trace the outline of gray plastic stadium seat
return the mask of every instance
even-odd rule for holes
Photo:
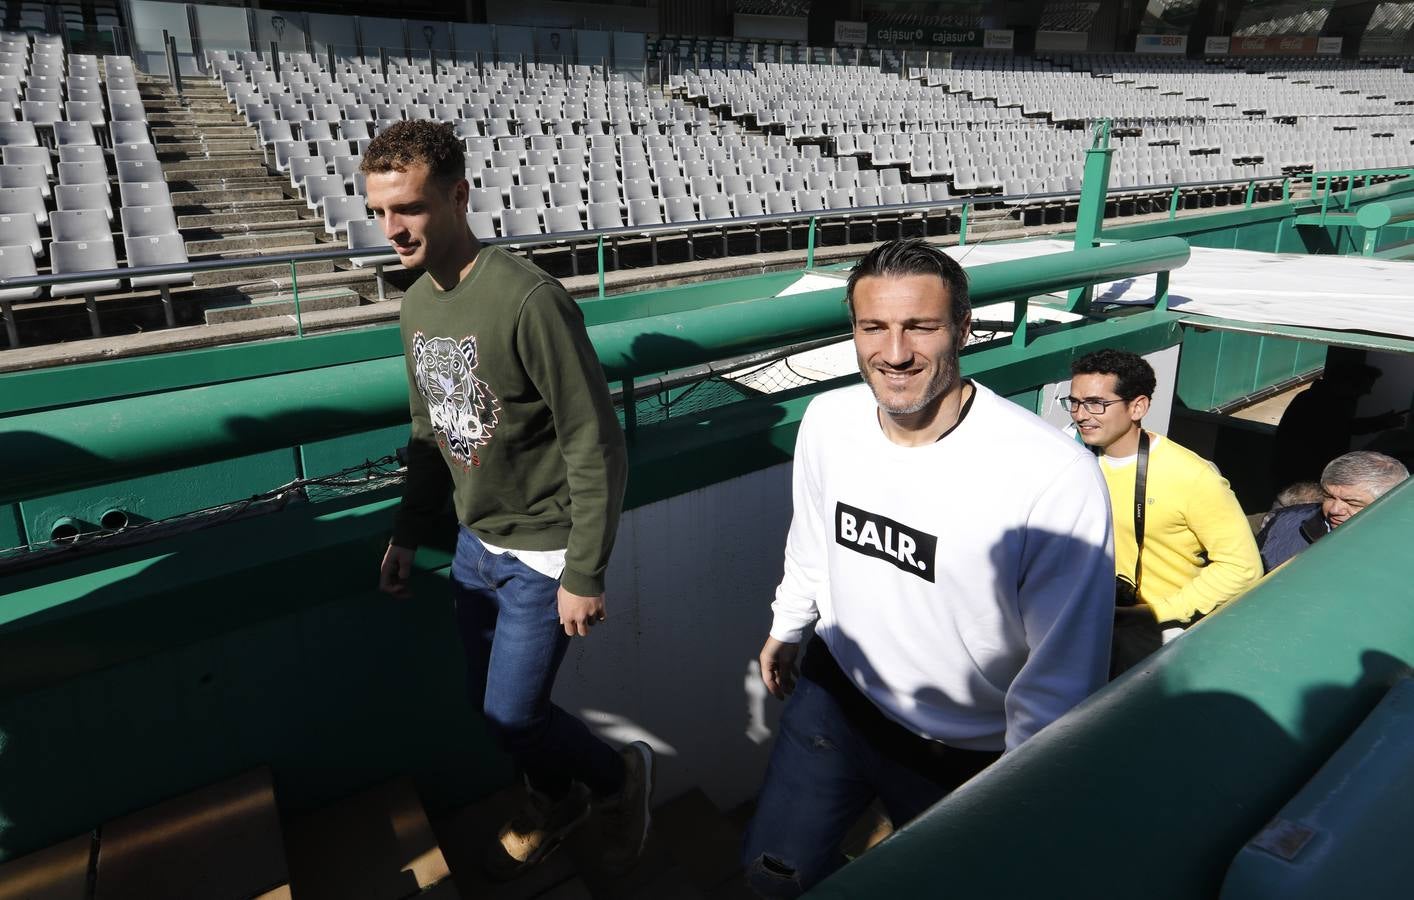
[[[19,188],[32,187],[40,191],[43,198],[48,198],[50,194],[48,174],[44,165],[9,165],[0,165],[0,188]]]
[[[770,214],[783,214],[795,212],[793,191],[770,191],[766,196],[766,211]]]
[[[61,162],[58,167],[59,183],[64,185],[75,184],[108,184],[108,174],[105,163],[101,161],[86,161],[84,162]]]
[[[497,237],[495,218],[491,212],[475,211],[467,213],[468,224],[474,236],[483,240]]]
[[[102,210],[110,223],[113,217],[108,184],[96,184],[60,185],[54,188],[57,209],[61,211],[68,210]]]
[[[146,125],[146,110],[140,102],[114,102],[110,100],[110,120],[116,122],[140,122]]]
[[[761,198],[754,194],[741,193],[732,195],[731,199],[734,216],[740,218],[764,215],[764,209]]]
[[[119,184],[120,200],[122,206],[172,206],[169,188],[165,182],[131,182]]]
[[[178,229],[173,208],[169,206],[124,206],[121,211],[123,233],[127,239],[165,234],[177,234]]]
[[[54,122],[64,121],[63,111],[58,101],[27,101],[21,102],[21,114],[23,121],[32,123],[38,128],[51,128]]]
[[[543,233],[541,226],[541,215],[544,209],[538,207],[529,209],[508,209],[502,213],[501,224],[502,234],[506,237],[539,235]]]
[[[544,217],[546,234],[572,233],[584,230],[584,225],[576,206],[554,206],[547,210]]]
[[[49,247],[53,273],[58,274],[77,273],[117,269],[114,244],[110,239],[102,241],[76,242],[52,241]],[[102,334],[93,295],[116,291],[121,288],[122,278],[106,278],[51,285],[50,290],[51,297],[86,296],[91,331],[95,337]]]
[[[655,198],[637,198],[628,200],[628,222],[630,227],[661,224],[663,220],[659,203]]]
[[[583,202],[582,194],[580,185],[576,183],[555,183],[550,186],[549,199],[552,207],[573,207],[577,209]]]
[[[0,277],[5,279],[36,275],[35,257],[26,246],[4,245],[0,247]],[[0,289],[0,303],[36,299],[40,296],[42,288],[38,286]]]
[[[825,210],[824,196],[821,191],[811,190],[796,191],[795,197],[796,207],[800,212],[821,211]]]
[[[306,196],[306,204],[308,209],[317,211],[322,210],[325,200],[331,197],[338,197],[347,196],[343,179],[339,176],[327,174],[323,175],[313,175],[306,178],[304,182],[304,189]]]
[[[48,223],[48,214],[42,191],[36,187],[20,187],[16,188],[0,188],[0,215],[30,213],[41,227]]]
[[[375,219],[351,220],[346,225],[347,235],[347,245],[349,250],[358,250],[381,247],[388,248],[390,252],[382,255],[354,258],[351,261],[354,266],[362,268],[371,265],[381,266],[398,262],[399,258],[396,252],[391,252],[391,246],[383,230],[381,223]]]
[[[121,161],[117,163],[118,179],[120,183],[135,182],[151,182],[165,180],[159,163],[154,161],[135,160],[131,161]]]
[[[43,167],[47,175],[53,175],[53,163],[49,148],[39,147],[12,146],[0,149],[0,155],[3,159],[3,165],[34,165]]]
[[[115,159],[118,163],[129,161],[141,161],[157,163],[157,155],[154,145],[147,143],[117,144],[113,149]]]
[[[536,184],[516,185],[511,188],[510,198],[512,209],[537,209],[544,206],[545,197],[541,186]]]
[[[99,209],[67,210],[54,212],[50,217],[50,230],[54,242],[100,241],[112,239],[109,221],[105,212]]]
[[[612,201],[590,202],[587,208],[588,224],[589,230],[615,229],[624,227],[620,204],[616,200]]]
[[[110,138],[114,144],[151,143],[151,137],[145,121],[114,121],[109,123]]]
[[[486,213],[498,218],[505,207],[504,199],[499,189],[494,187],[486,187],[484,188],[473,188],[469,193],[469,208],[471,212]]]
[[[182,237],[177,233],[168,233],[129,238],[125,241],[126,263],[127,268],[185,263],[189,260]],[[190,271],[130,277],[130,284],[134,290],[149,287],[162,287],[193,282],[193,275]]]
[[[321,156],[302,156],[289,159],[288,169],[291,187],[299,188],[307,178],[329,174],[327,164]]]
[[[715,192],[701,195],[698,199],[700,206],[700,219],[704,221],[713,220],[724,220],[733,218],[727,196],[719,192]]]
[[[39,227],[32,215],[0,215],[0,247],[25,246],[36,258],[44,255],[44,244],[40,236]]]
[[[91,128],[103,125],[106,121],[102,103],[97,100],[84,101],[80,100],[70,100],[65,105],[65,116],[68,124],[84,124]],[[60,126],[66,123],[56,121],[50,124],[55,129],[56,137]]]
[[[367,219],[368,214],[364,198],[360,196],[333,196],[326,199],[323,206],[323,220],[326,233],[334,237],[346,232],[349,222]]]
[[[684,223],[697,221],[698,217],[693,198],[683,196],[681,197],[670,197],[664,201],[665,220],[669,223]]]
[[[273,165],[277,172],[283,174],[287,173],[292,159],[307,158],[311,156],[310,146],[306,143],[299,141],[280,141],[273,145]]]
[[[58,147],[58,159],[59,163],[70,162],[104,162],[106,158],[104,149],[98,145],[69,144]]]

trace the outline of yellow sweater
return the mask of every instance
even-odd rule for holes
[[[1263,573],[1259,553],[1247,520],[1228,483],[1211,463],[1168,439],[1152,435],[1146,489],[1147,498],[1141,598],[1152,607],[1160,621],[1188,621],[1196,614],[1207,614],[1256,583]],[[1133,515],[1135,456],[1117,463],[1102,456],[1100,465],[1110,493],[1114,523],[1116,572],[1133,579],[1136,549]]]

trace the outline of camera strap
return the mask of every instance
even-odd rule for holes
[[[1147,468],[1149,453],[1149,435],[1141,428],[1137,456],[1134,495],[1134,530],[1136,542],[1136,556],[1134,581],[1136,598],[1139,598],[1139,590],[1142,573],[1142,557],[1144,537],[1147,476]]]

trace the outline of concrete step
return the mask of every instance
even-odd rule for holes
[[[288,252],[302,248],[309,250],[316,249],[315,234],[309,230],[285,230],[209,238],[205,239],[186,240],[186,247],[189,258],[205,254],[230,255],[237,251],[267,250],[279,248]],[[318,230],[323,231],[321,223]]]
[[[186,191],[209,190],[242,190],[254,188],[287,187],[288,181],[264,175],[251,175],[244,177],[218,178],[209,179],[177,178],[167,177],[170,190]]]
[[[260,178],[268,178],[272,177],[263,164],[257,160],[213,161],[198,163],[186,161],[163,166],[163,171],[169,182],[182,181],[203,181]]]
[[[289,201],[283,204],[273,202],[267,207],[255,207],[239,211],[201,213],[177,216],[178,229],[232,229],[274,224],[283,225],[297,219],[298,213],[308,210],[302,201]]]
[[[452,884],[447,864],[411,779],[402,778],[288,822],[285,830],[292,892],[303,900],[345,900],[354,896],[366,900],[399,900],[412,896],[450,898],[459,896]]]
[[[239,190],[176,191],[171,194],[174,208],[197,207],[211,211],[220,211],[214,207],[239,203],[246,204],[255,201],[272,201],[285,199],[285,195],[281,189],[276,187]]]
[[[286,292],[252,302],[225,304],[207,307],[204,313],[204,321],[209,325],[280,316],[290,316],[295,314],[294,296]],[[363,298],[358,292],[344,288],[301,290],[299,297],[299,310],[302,317],[304,313],[356,307],[363,303]]]
[[[252,294],[273,290],[288,290],[290,283],[289,275],[290,267],[287,262],[269,265],[260,265],[244,268],[195,273],[194,284],[199,287],[227,286]],[[297,264],[296,269],[302,293],[305,289],[307,276],[334,274],[335,268],[332,261],[314,261]],[[237,252],[231,256],[245,258],[251,255],[247,252]],[[295,247],[290,251],[309,251],[311,247]]]
[[[324,243],[330,242],[321,219],[315,218],[296,219],[286,213],[278,219],[264,222],[252,222],[244,221],[213,227],[190,229],[184,235],[189,243],[193,241],[202,241],[270,235],[283,232],[312,235],[316,241]],[[342,245],[342,241],[333,243]]]
[[[164,142],[156,145],[160,157],[176,158],[182,155],[191,155],[208,156],[221,151],[241,151],[248,152],[261,149],[256,137],[253,133],[242,138],[220,139],[205,139]]]
[[[154,136],[161,142],[186,138],[203,139],[242,138],[251,136],[256,132],[249,126],[242,124],[226,126],[209,126],[202,128],[183,126],[177,127],[153,128]]]
[[[258,150],[243,150],[245,151],[225,152],[208,156],[198,154],[188,156],[183,154],[182,158],[164,160],[164,171],[175,170],[181,171],[185,167],[207,171],[213,171],[212,167],[265,167],[264,155]],[[164,155],[159,151],[159,159]]]

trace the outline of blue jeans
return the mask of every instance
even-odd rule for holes
[[[576,779],[601,798],[618,792],[624,783],[624,765],[619,753],[589,731],[583,722],[551,703],[553,683],[570,641],[559,621],[557,593],[560,584],[509,555],[490,553],[470,530],[461,527],[451,571],[454,606],[467,661],[469,696],[482,709],[490,732],[504,750],[513,757],[534,789],[553,798],[563,797]]]
[[[851,723],[835,699],[821,686],[802,675],[785,705],[756,812],[745,834],[742,859],[749,885],[763,897],[794,898],[812,887],[846,863],[839,844],[876,796],[882,802],[892,822],[900,826],[918,816],[962,782],[942,784],[886,756]]]

